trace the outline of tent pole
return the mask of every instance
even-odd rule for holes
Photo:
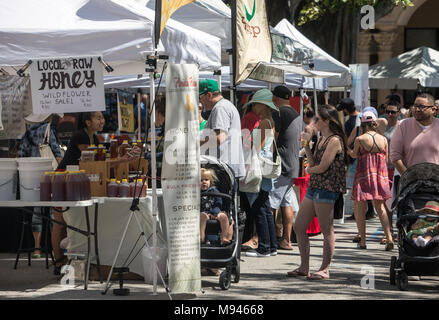
[[[230,67],[229,70],[230,80],[231,78],[230,85],[231,85],[230,90],[230,100],[232,103],[232,104],[236,106],[236,101],[235,82],[233,68],[233,55],[231,52],[229,55],[229,63]]]
[[[155,103],[154,105],[155,97],[155,93],[154,72],[149,72],[150,80],[150,110],[151,114],[150,117],[151,139],[151,170],[152,192],[152,205],[153,227],[153,233],[152,258],[155,265],[156,261],[156,249],[157,245],[156,228],[157,195],[156,174],[156,142],[155,119]],[[157,295],[157,271],[154,267],[153,278],[153,295]]]
[[[141,97],[140,93],[137,93],[137,108],[138,114],[137,118],[138,126],[138,140],[141,140],[141,101]]]
[[[304,121],[303,123],[303,99],[304,91],[301,87],[300,89],[300,116],[302,120],[301,123],[301,133],[304,130],[303,125]]]
[[[318,105],[317,98],[316,87],[315,78],[313,78],[313,89],[314,101],[314,105],[315,113],[317,116],[317,109]]]

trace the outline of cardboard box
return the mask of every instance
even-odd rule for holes
[[[105,161],[80,161],[79,166],[80,170],[85,170],[91,182],[91,193],[92,197],[103,197],[107,196],[107,165]]]
[[[93,197],[103,197],[107,196],[107,185],[110,181],[110,179],[114,178],[120,181],[123,179],[128,179],[130,171],[137,171],[138,161],[129,162],[121,162],[115,159],[108,159],[105,161],[80,161],[79,166],[80,170],[85,170],[91,181],[91,193]],[[148,170],[148,161],[144,159],[141,159],[139,170],[146,175]],[[148,187],[146,182],[145,186]]]

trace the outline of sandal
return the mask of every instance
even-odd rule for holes
[[[385,251],[390,251],[394,249],[394,244],[393,242],[389,242],[387,243],[386,244]]]
[[[380,242],[381,245],[386,245],[387,243],[387,239],[386,238],[382,238]]]
[[[302,272],[298,269],[295,270],[287,272],[287,277],[298,277],[303,276],[308,277],[309,275],[309,273],[306,273]]]
[[[68,262],[68,258],[67,256],[63,256],[63,257],[54,261],[54,275],[61,275],[61,270],[63,265],[64,265]]]
[[[361,236],[360,235],[356,235],[353,239],[352,242],[355,243],[359,243],[361,240]]]
[[[367,245],[362,245],[359,243],[357,243],[357,248],[360,249],[364,250],[367,249]]]
[[[41,258],[41,248],[34,248],[34,252],[33,252],[31,257],[34,259],[38,259]],[[40,253],[35,253],[38,252]]]
[[[310,276],[306,278],[309,280],[328,280],[330,279],[329,274],[325,275],[323,273],[319,273],[317,272],[313,274]]]
[[[287,242],[282,240],[279,242],[278,243],[278,249],[283,250],[289,250],[289,251],[293,250],[293,246],[292,248],[291,243],[287,243],[287,245],[286,246],[282,246],[281,244],[285,244]]]
[[[257,242],[253,240],[249,240],[241,246],[241,251],[257,250],[256,249],[258,248],[258,244]]]

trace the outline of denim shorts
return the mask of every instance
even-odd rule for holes
[[[305,197],[311,200],[316,203],[330,203],[334,204],[339,196],[339,192],[332,192],[327,190],[321,189],[312,188],[308,188]]]

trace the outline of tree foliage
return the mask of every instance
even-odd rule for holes
[[[302,3],[302,7],[297,18],[299,26],[311,21],[317,20],[326,14],[334,14],[341,11],[343,9],[349,9],[352,11],[358,10],[363,6],[368,5],[380,8],[398,5],[402,5],[403,7],[414,6],[412,0],[339,0],[292,0],[292,2]]]
[[[269,24],[274,27],[280,21],[285,18],[298,27],[301,32],[324,50],[340,61],[345,64],[357,63],[357,47],[361,16],[361,7],[365,5],[370,5],[374,7],[375,11],[375,19],[377,20],[391,12],[394,7],[398,5],[405,7],[414,6],[413,0],[266,0],[267,13]],[[226,4],[230,5],[233,0],[223,0]]]

